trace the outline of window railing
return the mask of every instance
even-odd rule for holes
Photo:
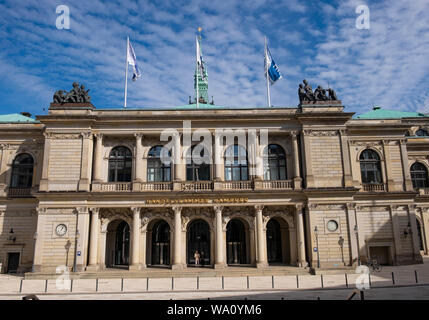
[[[211,181],[187,181],[189,182],[185,182],[181,183],[181,190],[184,191],[209,191],[213,190],[213,182]]]
[[[100,183],[99,191],[104,192],[124,192],[131,191],[132,189],[132,183],[130,182],[108,182],[106,183]]]
[[[253,185],[252,181],[223,181],[222,183],[221,181],[222,189],[225,190],[251,190],[253,189]]]
[[[146,182],[141,184],[141,191],[169,191],[173,190],[173,186],[172,182]]]
[[[273,180],[271,181],[262,181],[262,188],[265,189],[293,189],[293,181],[291,180]]]
[[[419,188],[418,191],[420,195],[429,195],[429,188]]]
[[[382,192],[386,191],[386,187],[384,183],[364,183],[363,185],[362,183],[363,189],[363,191],[370,192]]]
[[[10,187],[8,191],[8,196],[11,197],[17,198],[22,197],[31,197],[32,195],[31,193],[32,189],[30,188],[22,188]]]

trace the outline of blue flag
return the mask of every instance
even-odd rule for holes
[[[269,80],[272,86],[277,80],[278,80],[282,78],[282,76],[280,72],[278,67],[272,58],[271,52],[270,51],[267,44],[265,52],[265,75],[267,75],[268,73]]]

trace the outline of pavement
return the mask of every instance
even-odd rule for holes
[[[336,273],[331,270],[322,271],[316,275],[304,274],[290,275],[232,276],[206,276],[123,278],[77,279],[70,279],[63,275],[59,275],[56,279],[29,279],[19,276],[0,274],[0,299],[19,299],[28,294],[35,294],[41,299],[88,299],[92,300],[107,299],[220,299],[296,299],[345,299],[357,285],[364,285],[368,288],[365,292],[367,299],[429,299],[429,257],[424,257],[424,264],[417,265],[384,267],[381,272],[372,272],[368,275],[363,273]]]

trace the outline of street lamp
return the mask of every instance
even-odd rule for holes
[[[354,227],[354,232],[356,237],[357,249],[358,266],[360,266],[361,262],[360,264],[360,251],[359,242],[358,231],[358,227],[356,224]]]
[[[36,231],[33,236],[34,244],[34,254],[35,256],[39,253],[36,252],[36,243],[38,236],[38,235],[37,231]],[[33,274],[35,272],[35,268],[34,261],[33,262],[32,270]]]
[[[338,243],[340,247],[341,251],[342,260],[343,264],[345,264],[344,259],[343,247],[344,243],[344,238],[341,236],[340,235]]]
[[[79,230],[76,230],[75,241],[75,252],[74,259],[73,272],[76,272],[77,264],[77,256],[78,252],[77,247],[78,240],[80,236]]]
[[[320,268],[320,258],[319,253],[318,236],[318,231],[317,226],[315,226],[314,233],[315,233],[316,241],[317,257],[317,268]]]

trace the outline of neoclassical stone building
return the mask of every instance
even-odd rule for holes
[[[195,266],[196,250],[200,256],[200,267],[224,268],[229,265],[254,266],[261,269],[276,265],[318,268],[335,268],[355,265],[375,257],[380,263],[396,265],[422,262],[422,254],[428,254],[429,222],[429,118],[422,114],[390,111],[377,108],[359,117],[344,111],[340,101],[301,104],[297,107],[247,108],[225,108],[201,101],[198,110],[194,104],[167,109],[99,109],[88,103],[52,103],[48,114],[32,118],[19,114],[0,116],[0,260],[3,264],[2,272],[54,272],[58,266],[65,265],[76,271],[99,271],[115,267],[133,270],[165,266],[177,269]],[[212,163],[195,163],[190,156],[200,137],[189,145],[185,144],[184,122],[191,124],[191,132],[202,128],[209,132],[210,144],[203,152]],[[162,148],[167,142],[174,146],[180,161],[161,161]],[[223,139],[221,128],[244,132],[246,143]],[[174,131],[166,141],[161,141],[161,133],[167,128]]]

